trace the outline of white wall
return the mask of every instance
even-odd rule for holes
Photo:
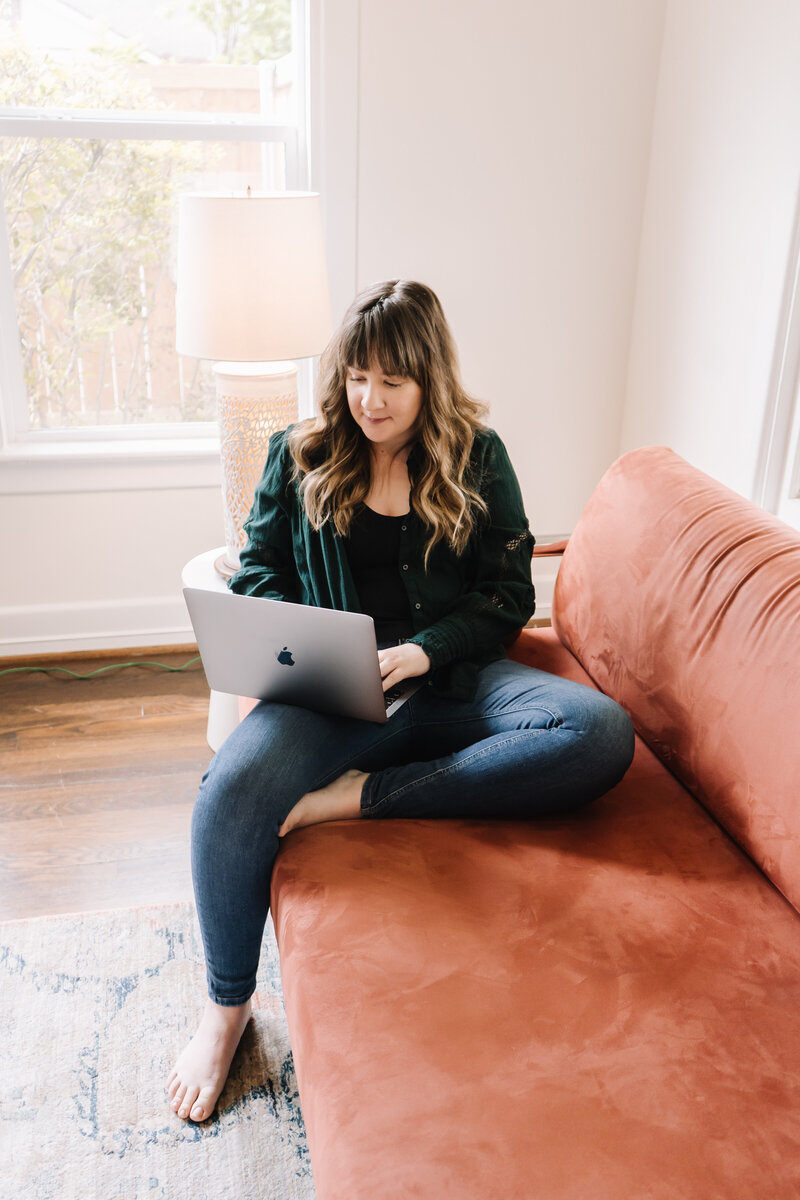
[[[0,656],[57,653],[76,650],[191,643],[193,638],[181,592],[180,569],[192,556],[224,543],[220,488],[209,487],[0,496],[3,566],[0,599]]]
[[[322,25],[315,185],[325,193],[334,303],[340,311],[358,285],[397,275],[422,278],[439,292],[459,342],[466,386],[491,402],[491,419],[509,444],[535,531],[541,535],[568,533],[597,480],[618,450],[640,227],[643,210],[665,0],[326,0],[313,2]],[[179,574],[185,560],[223,541],[218,487],[127,489],[124,480],[102,491],[0,496],[3,572],[0,599],[0,655],[186,642],[192,638],[180,594]]]
[[[458,340],[466,387],[491,403],[491,421],[509,444],[534,529],[541,533],[568,533],[602,472],[618,454],[636,270],[664,11],[662,0],[492,0],[364,0],[360,3],[356,253],[358,286],[394,276],[419,277],[439,293]]]
[[[754,497],[765,413],[774,401],[776,340],[779,331],[800,178],[798,115],[800,111],[800,3],[790,0],[668,0],[650,171],[641,247],[622,441],[623,450],[645,444],[668,444],[687,459],[745,495]]]

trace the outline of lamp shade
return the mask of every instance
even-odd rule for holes
[[[185,194],[180,197],[176,308],[178,353],[186,356],[238,362],[266,362],[307,357],[321,353],[332,333],[330,304],[319,194],[289,192],[270,195],[215,195]]]

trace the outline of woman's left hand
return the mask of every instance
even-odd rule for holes
[[[384,693],[405,679],[421,676],[430,671],[431,663],[429,657],[417,643],[408,642],[397,646],[392,646],[378,651],[378,655]]]

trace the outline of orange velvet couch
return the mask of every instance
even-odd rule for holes
[[[555,591],[553,629],[525,630],[512,650],[515,658],[603,689],[629,710],[638,732],[635,762],[620,786],[575,818],[535,823],[468,820],[338,822],[298,831],[282,847],[273,876],[272,901],[291,1036],[318,1200],[512,1200],[785,1200],[800,1196],[800,792],[800,536],[663,448],[646,448],[620,458],[599,484],[566,548]]]

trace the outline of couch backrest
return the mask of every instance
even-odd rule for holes
[[[662,447],[632,451],[617,461],[599,483],[570,539],[557,580],[553,609],[555,631],[599,686],[628,709],[642,738],[751,856],[800,911],[800,534]]]

